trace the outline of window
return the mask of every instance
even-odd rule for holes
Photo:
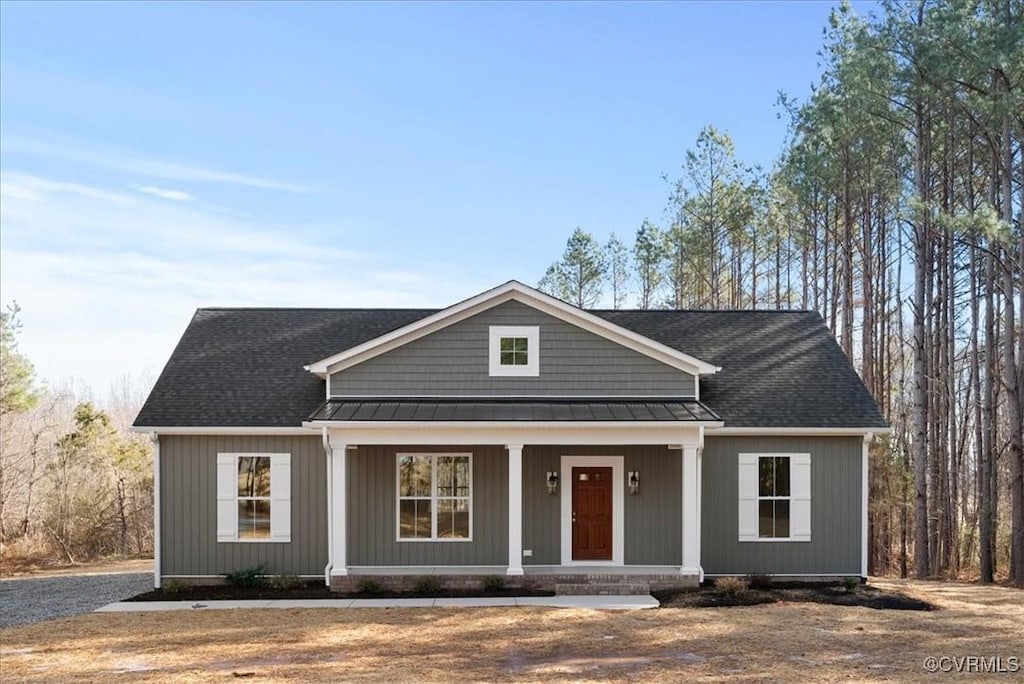
[[[759,538],[788,538],[790,527],[790,458],[783,456],[761,456],[758,461],[758,517],[759,521],[758,534]]]
[[[238,456],[237,461],[237,483],[238,487],[237,498],[238,504],[237,535],[239,539],[268,539],[270,535],[270,514],[271,508],[270,485],[270,456]]]
[[[501,337],[499,345],[500,352],[499,357],[499,364],[502,366],[524,366],[528,364],[529,352],[529,341],[527,337]]]
[[[739,541],[810,541],[811,506],[810,454],[780,453],[740,453],[738,467],[738,490],[739,506],[738,513]]]
[[[398,540],[403,541],[469,541],[471,537],[471,454],[398,454],[397,461],[398,516]]]
[[[491,326],[489,330],[489,370],[491,376],[539,376],[539,326]]]
[[[221,542],[275,542],[290,541],[290,454],[240,453],[219,453],[217,457],[217,539]]]

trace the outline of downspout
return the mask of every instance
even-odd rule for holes
[[[701,424],[698,428],[697,471],[697,525],[698,533],[701,534],[701,545],[703,540],[702,529],[702,491],[703,487],[702,476],[702,468],[703,452],[705,441],[705,428]],[[703,583],[705,579],[702,558],[698,567],[699,571],[698,578],[699,583]],[[702,553],[699,547],[697,552]]]
[[[334,550],[333,545],[334,541],[333,526],[333,462],[327,427],[322,426],[322,439],[326,457],[326,487],[327,497],[326,501],[327,521],[327,536],[328,559],[324,570],[325,584],[329,589],[331,581],[331,572],[333,568]]]
[[[153,445],[153,556],[153,580],[155,589],[160,589],[162,580],[161,575],[161,521],[160,508],[161,504],[160,457],[160,448],[159,435],[155,432],[150,432],[149,437]]]

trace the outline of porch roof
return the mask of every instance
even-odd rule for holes
[[[685,422],[720,421],[716,414],[696,399],[661,400],[641,399],[560,400],[480,399],[332,398],[320,404],[309,417],[307,421],[432,422]]]

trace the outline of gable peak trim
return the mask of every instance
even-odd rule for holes
[[[627,329],[526,285],[518,281],[512,280],[457,303],[405,326],[306,366],[306,370],[322,377],[358,364],[509,301],[516,301],[657,360],[667,365],[690,373],[696,376],[712,374],[722,369],[711,364]]]

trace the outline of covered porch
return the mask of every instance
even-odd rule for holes
[[[646,593],[649,589],[698,583],[704,577],[700,561],[700,506],[701,452],[705,427],[721,426],[716,416],[696,401],[512,402],[508,401],[434,402],[425,421],[423,402],[400,401],[409,420],[394,420],[400,408],[381,401],[329,400],[305,424],[321,430],[327,457],[328,562],[324,578],[332,588],[350,591],[369,579],[382,588],[407,589],[420,577],[431,576],[451,588],[478,588],[486,577],[502,576],[506,585],[550,589],[560,593]],[[462,508],[467,519],[441,531],[437,508],[451,509],[447,501],[408,502],[399,464],[432,457],[446,464],[457,458],[470,474]],[[422,503],[433,534],[409,539],[408,520],[413,503]],[[557,411],[568,419],[548,419]],[[436,420],[441,411],[448,420]]]

